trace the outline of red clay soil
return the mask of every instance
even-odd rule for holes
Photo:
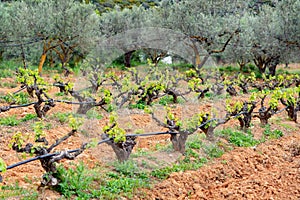
[[[146,198],[136,197],[135,199],[175,200],[188,199],[202,200],[215,199],[256,199],[283,199],[300,200],[300,134],[296,132],[289,136],[286,136],[278,140],[269,141],[254,148],[237,148],[232,151],[225,154],[214,162],[203,167],[196,171],[189,171],[182,173],[174,173],[166,180],[156,185],[150,190],[145,190],[146,194]]]

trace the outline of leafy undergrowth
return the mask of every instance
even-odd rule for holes
[[[0,194],[0,198],[3,199],[9,199],[13,197],[13,198],[24,199],[24,200],[37,199],[38,197],[38,192],[34,190],[30,190],[20,187],[18,183],[14,184],[16,185],[8,186],[1,186]]]
[[[0,125],[11,126],[16,126],[23,122],[25,122],[30,120],[35,119],[37,118],[36,114],[26,114],[23,118],[19,119],[17,119],[16,115],[6,117],[2,118],[0,118]]]

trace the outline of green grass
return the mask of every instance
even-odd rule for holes
[[[68,121],[68,117],[72,114],[70,113],[64,113],[58,112],[56,113],[51,116],[52,118],[57,120],[61,123],[63,124],[67,122]]]
[[[103,116],[95,109],[89,109],[91,110],[87,111],[86,115],[88,119],[99,119],[99,120],[103,118]]]
[[[214,144],[210,145],[205,145],[204,147],[204,151],[208,156],[210,158],[218,158],[220,157],[225,153],[223,149],[221,149],[218,145]]]
[[[166,105],[170,104],[174,104],[173,99],[174,99],[173,96],[169,95],[168,95],[161,97],[158,102],[158,104],[166,106]],[[184,99],[182,97],[178,97],[177,99],[177,103],[184,103]]]
[[[152,177],[154,177],[160,179],[164,179],[168,177],[171,173],[176,172],[182,171],[183,172],[189,170],[194,170],[198,169],[204,165],[208,160],[207,158],[203,157],[200,155],[201,151],[202,146],[203,148],[202,138],[203,140],[203,135],[195,134],[189,137],[186,143],[186,151],[183,159],[178,161],[172,165],[158,169],[155,169],[150,173]]]
[[[19,119],[17,119],[16,115],[14,115],[6,117],[0,118],[0,125],[9,126],[18,126],[21,122],[25,122],[30,120],[35,119],[37,118],[36,114],[26,114],[23,118]]]
[[[236,146],[241,147],[251,147],[256,145],[260,143],[260,141],[253,138],[253,134],[250,134],[252,133],[248,131],[247,133],[240,131],[229,129],[225,129],[221,131],[220,135],[225,137],[228,141]]]
[[[56,95],[54,96],[58,97],[65,96],[65,93],[63,92],[59,92],[54,94]]]
[[[133,194],[137,189],[142,187],[145,188],[150,186],[150,177],[148,173],[140,169],[136,161],[129,160],[122,163],[117,162],[113,163],[113,167],[114,167],[113,171],[107,172],[104,177],[101,184],[99,189],[93,191],[94,195],[98,198],[103,199],[118,199],[117,196],[125,196],[133,199]]]
[[[0,78],[14,77],[13,76],[15,75],[15,71],[19,66],[13,61],[4,61],[0,62],[0,69],[1,73],[0,74]]]
[[[282,127],[286,130],[291,131],[295,131],[299,129],[289,124],[282,123],[278,122],[277,124]]]
[[[135,104],[130,104],[129,107],[131,109],[141,109],[141,110],[145,109],[146,105],[146,103],[141,101],[140,101]]]
[[[151,172],[151,176],[152,176],[159,179],[164,179],[168,178],[170,174],[174,172],[178,172],[182,171],[183,172],[189,170],[194,170],[198,169],[204,165],[208,160],[205,158],[200,158],[199,156],[195,157],[197,158],[191,159],[191,154],[195,154],[195,152],[193,151],[188,150],[185,158],[181,161],[172,165],[173,166],[168,166],[163,168],[154,170]]]
[[[17,84],[14,82],[5,82],[1,81],[0,83],[0,87],[7,88],[13,88],[17,87]]]
[[[202,145],[203,147],[203,143],[202,141],[205,137],[205,135],[203,134],[192,134],[194,135],[190,135],[187,140],[186,143],[186,147],[192,149],[201,149]]]
[[[263,134],[265,138],[264,138],[261,139],[264,141],[266,137],[266,139],[278,139],[283,136],[283,135],[282,131],[278,130],[279,129],[271,130],[270,125],[266,125]]]
[[[0,118],[0,125],[11,126],[15,126],[19,125],[21,121],[16,118],[16,115],[12,115],[14,116],[11,116]]]
[[[218,134],[220,136],[224,137],[232,144],[239,147],[250,147],[255,146],[267,140],[273,139],[277,139],[283,136],[283,132],[277,129],[273,130],[270,129],[270,125],[266,125],[263,133],[263,137],[262,138],[258,140],[253,138],[253,134],[249,131],[245,132],[229,129],[225,129],[216,134]]]
[[[155,149],[154,147],[155,151],[160,151],[169,152],[173,151],[173,148],[171,143],[167,144],[162,144],[159,143],[155,144]]]
[[[90,186],[94,180],[96,180],[97,175],[95,173],[91,173],[92,171],[85,167],[83,163],[81,163],[74,168],[76,169],[70,168],[67,171],[64,167],[60,166],[58,168],[58,173],[60,177],[61,181],[57,187],[55,189],[59,192],[64,196],[68,198],[70,198],[74,196],[76,196],[80,199],[87,199],[93,197],[90,189],[92,188]]]
[[[66,169],[60,166],[58,169],[59,177],[60,175],[62,182],[54,189],[59,192],[65,197],[69,199],[90,199],[94,198],[101,199],[117,199],[121,196],[125,196],[131,198],[134,191],[142,187],[149,187],[149,177],[147,173],[140,170],[136,162],[132,161],[128,161],[120,163],[117,162],[113,163],[113,171],[104,172],[100,172],[99,169],[89,169],[82,163],[79,164],[66,170]]]
[[[192,68],[193,68],[195,67],[191,64],[187,63],[175,63],[177,62],[173,63],[168,65],[167,66],[175,70],[177,70],[181,72],[184,72]],[[165,63],[164,65],[166,65]]]
[[[252,88],[254,89],[250,89],[249,92],[250,93],[256,93],[260,91],[256,88]]]
[[[228,65],[229,66],[221,67],[220,66],[219,71],[222,72],[231,73],[236,72],[240,72],[240,68],[238,66],[234,66]]]
[[[14,72],[8,69],[2,69],[1,71],[0,78],[4,78],[13,77],[15,75]]]
[[[37,115],[35,114],[27,114],[20,120],[23,122],[29,121],[33,119],[36,119],[37,117]]]
[[[152,153],[148,150],[143,149],[139,148],[135,150],[135,152],[130,155],[131,158],[135,158],[143,156],[147,156],[151,154]]]
[[[29,200],[33,200],[38,199],[38,194],[36,191],[22,188],[17,183],[14,185],[10,185],[12,186],[5,185],[1,186],[0,195],[0,199],[16,199]]]

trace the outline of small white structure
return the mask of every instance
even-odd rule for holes
[[[160,61],[166,64],[172,64],[172,57],[170,56],[168,56],[164,58]]]

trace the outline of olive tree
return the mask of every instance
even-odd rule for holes
[[[275,75],[276,67],[279,63],[287,63],[294,59],[294,61],[299,60],[299,47],[300,33],[299,16],[300,7],[299,1],[293,0],[289,0],[287,1],[279,1],[278,3],[266,4],[262,5],[254,12],[250,8],[240,21],[241,23],[239,36],[233,40],[233,42],[226,51],[226,57],[230,60],[238,63],[242,66],[249,62],[253,62],[258,68],[261,73],[265,73],[268,68],[270,75]]]
[[[252,58],[256,66],[257,66],[261,73],[265,73],[267,67],[271,68],[279,64],[280,56],[281,52],[283,51],[283,47],[281,46],[280,42],[276,37],[277,33],[281,31],[278,28],[276,13],[273,8],[268,6],[264,6],[259,15],[255,16],[248,16],[248,23],[246,29],[249,35],[250,43],[252,47],[251,50]]]
[[[6,23],[5,21],[6,19],[5,14],[6,16],[6,9],[3,4],[0,3],[0,19],[1,23],[0,28],[0,62],[3,58],[4,49],[3,44],[6,39],[6,34],[5,27],[2,25]]]
[[[114,43],[115,47],[120,49],[121,53],[119,54],[125,54],[125,58],[124,62],[127,67],[130,67],[130,59],[135,50],[140,49],[148,46],[143,44],[143,38],[147,35],[142,28],[147,27],[151,24],[147,13],[151,11],[145,10],[144,6],[134,6],[130,9],[125,7],[122,11],[121,8],[117,6],[113,11],[101,14],[99,26],[100,42],[103,40],[107,41],[112,40],[108,43]],[[105,52],[107,43],[98,46],[103,46]],[[99,50],[97,53],[99,54]]]
[[[9,3],[7,11],[6,27],[5,27],[7,34],[6,38],[9,40],[20,41],[24,41],[28,38],[32,41],[39,42],[41,53],[40,51],[39,72],[41,73],[43,65],[46,59],[47,55],[53,51],[63,67],[68,63],[72,55],[79,52],[82,54],[86,51],[93,40],[95,26],[97,23],[98,18],[94,11],[94,7],[90,4],[82,4],[73,0],[60,0],[52,1],[42,0],[40,1],[27,0]]]
[[[115,7],[115,6],[119,6],[122,9],[128,8],[130,9],[134,7],[135,6],[141,6],[145,8],[145,9],[149,9],[150,7],[159,6],[159,2],[162,0],[121,0],[123,1],[108,0],[102,1],[104,0],[83,0],[88,3],[94,3],[92,4],[96,5],[97,9],[100,13],[108,12],[112,11]]]
[[[150,9],[144,9],[144,7],[133,7],[131,10],[127,9],[122,10],[118,8],[114,11],[108,13],[104,13],[101,17],[102,19],[101,23],[102,33],[107,36],[112,36],[130,29],[150,27],[161,28],[165,29],[166,31],[162,33],[157,32],[156,34],[164,38],[165,44],[160,46],[163,50],[175,48],[182,48],[182,51],[188,51],[189,54],[194,54],[193,62],[199,69],[203,65],[206,59],[212,54],[223,52],[232,39],[239,33],[239,20],[244,11],[244,1],[234,0],[224,2],[220,0],[216,1],[211,1],[204,0],[198,1],[194,0],[184,1],[162,1],[159,7],[157,7]],[[168,33],[170,30],[178,32],[176,36],[172,33],[173,41],[170,41]],[[141,33],[137,34],[137,37],[144,35],[150,35],[149,30],[148,33]],[[200,55],[204,54],[205,58],[201,62]],[[139,44],[143,43],[141,37],[140,38]],[[184,46],[189,46],[189,50],[185,49]],[[162,50],[163,54],[159,53],[159,55],[166,55]],[[185,43],[185,45],[178,45],[178,43],[182,44]]]
[[[223,52],[230,43],[232,39],[238,35],[240,31],[239,24],[240,19],[244,12],[248,1],[230,0],[232,1],[192,0],[187,0],[172,4],[165,3],[161,9],[157,9],[157,17],[155,20],[164,27],[182,32],[191,42],[189,45],[194,53],[194,65],[199,69],[202,67],[206,60],[210,55]],[[204,54],[204,60],[200,59],[201,54]]]
[[[282,57],[281,57],[280,61],[285,63],[294,62],[299,62],[300,60],[300,53],[299,55],[300,46],[300,2],[296,0],[288,0],[284,1],[280,1],[277,5],[276,8],[277,25],[279,29],[279,34],[276,35],[276,37],[280,42],[281,46],[283,47],[283,51],[281,53]]]
[[[26,45],[31,45],[40,39],[36,38],[38,37],[32,35],[31,32],[32,32],[31,27],[26,27],[29,26],[28,22],[33,21],[31,14],[24,3],[25,2],[20,2],[6,3],[0,2],[0,9],[1,9],[0,13],[1,23],[0,28],[1,36],[1,44],[3,55],[9,57],[9,58],[17,56],[19,57],[21,53],[23,58],[25,54]],[[23,9],[23,13],[19,12],[14,12],[19,9]],[[24,59],[23,60],[25,63]]]

